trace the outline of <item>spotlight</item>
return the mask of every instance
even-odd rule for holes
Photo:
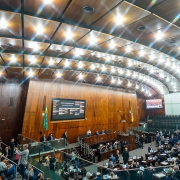
[[[94,70],[95,69],[95,65],[93,64],[91,64],[91,70]]]
[[[43,0],[43,3],[46,5],[48,5],[52,3],[52,0]]]
[[[126,52],[130,52],[132,49],[129,45],[126,47]]]
[[[101,78],[98,74],[97,79],[97,81],[101,81]]]
[[[89,39],[90,45],[95,45],[97,41],[97,37],[96,39],[95,36],[91,34],[90,38]]]
[[[78,48],[76,48],[75,52],[75,56],[79,56],[83,55],[83,50]]]
[[[81,72],[78,77],[79,77],[79,80],[82,80],[83,78],[83,74]]]
[[[110,49],[111,49],[115,48],[115,44],[113,40],[111,40],[110,45],[109,43]]]
[[[29,77],[33,77],[34,73],[31,68],[28,73]]]
[[[44,33],[44,27],[40,24],[35,28],[37,35],[40,35]]]
[[[164,35],[160,30],[159,30],[155,36],[157,41],[163,39]]]
[[[119,84],[121,84],[122,82],[119,78],[117,82]]]
[[[111,83],[115,83],[115,80],[112,76]]]
[[[66,60],[65,63],[65,67],[68,67],[70,64],[68,60]]]
[[[39,46],[37,42],[29,42],[29,48],[33,49],[34,51],[38,51],[39,50]]]
[[[12,54],[11,59],[12,64],[13,63],[16,62],[16,58],[14,54]]]
[[[118,14],[115,18],[115,21],[116,25],[120,25],[123,24],[124,20],[124,17],[122,15]]]
[[[145,54],[145,53],[142,49],[139,53],[140,56],[144,56]]]
[[[56,74],[57,78],[59,78],[63,75],[59,72]]]
[[[110,56],[106,56],[106,61],[109,62],[110,60]]]
[[[1,24],[0,29],[7,29],[8,27],[8,23],[6,19],[5,18],[1,18],[0,23]]]
[[[50,58],[49,64],[51,67],[54,63],[55,62],[51,59]]]
[[[102,71],[106,71],[106,68],[103,64],[102,69]]]
[[[31,64],[35,64],[36,62],[36,60],[34,56],[32,56],[30,60]]]
[[[82,68],[83,67],[83,63],[80,61],[78,64],[78,68]]]
[[[73,34],[71,30],[67,30],[67,32],[65,34],[66,40],[71,40],[73,38]]]

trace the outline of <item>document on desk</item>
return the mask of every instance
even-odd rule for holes
[[[166,175],[162,173],[158,173],[156,174],[153,175],[159,178],[165,177]]]

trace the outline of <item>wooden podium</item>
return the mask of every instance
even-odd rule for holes
[[[130,151],[135,149],[135,136],[133,135],[125,134],[121,134],[117,136],[117,139],[121,141],[126,141],[127,143],[128,150]]]

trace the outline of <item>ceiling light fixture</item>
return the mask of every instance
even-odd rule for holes
[[[110,46],[110,50],[111,49],[115,48],[115,45],[114,40],[111,40],[109,46]]]
[[[91,34],[89,39],[90,45],[95,45],[97,41],[97,37],[96,39],[95,36],[92,34]]]
[[[112,84],[115,83],[116,80],[112,77],[111,82]]]
[[[54,65],[54,60],[53,62],[52,57],[49,61],[49,64],[50,66]]]
[[[66,40],[71,40],[73,38],[73,34],[71,30],[69,28],[65,34]]]
[[[159,29],[157,33],[155,36],[157,41],[160,40],[162,40],[164,36],[164,35]]]
[[[97,79],[97,81],[101,81],[101,78],[98,74]]]
[[[121,84],[122,82],[119,78],[117,82],[119,84]]]
[[[35,64],[36,62],[36,60],[34,56],[32,56],[30,60],[30,61],[31,64]]]
[[[40,24],[39,23],[37,27],[35,27],[35,28],[37,35],[42,35],[44,32],[44,27]]]
[[[95,69],[95,65],[93,64],[91,64],[91,70],[94,70]]]
[[[145,55],[145,52],[142,50],[140,50],[139,54],[141,57]]]
[[[12,63],[16,62],[16,58],[14,54],[12,54],[11,59],[10,59]]]
[[[115,21],[116,25],[122,25],[125,19],[124,18],[122,15],[118,14],[115,18]]]
[[[78,68],[82,68],[83,67],[83,63],[80,61],[78,64]]]
[[[81,72],[78,77],[79,77],[79,80],[82,80],[84,76],[83,75]]]
[[[58,71],[56,75],[58,79],[59,78],[62,77],[62,74]]]
[[[8,23],[6,19],[5,18],[1,18],[0,23],[1,27],[0,25],[0,29],[7,29],[8,27]]]
[[[29,77],[33,77],[34,73],[31,68],[28,73]]]
[[[33,41],[29,42],[29,48],[33,49],[34,51],[38,51],[39,49],[39,44],[36,42],[31,42]]]
[[[84,12],[89,14],[94,12],[95,10],[93,7],[89,6],[85,6],[82,8],[83,12]]]
[[[65,67],[67,67],[71,64],[70,63],[67,59],[65,62]]]
[[[131,51],[132,49],[129,45],[126,47],[126,51],[127,53]]]
[[[75,51],[75,56],[79,56],[83,55],[83,50],[78,48],[76,48]]]
[[[102,71],[106,71],[106,68],[103,64],[102,69]]]

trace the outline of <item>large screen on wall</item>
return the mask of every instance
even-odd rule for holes
[[[149,100],[146,100],[146,109],[152,109],[159,108],[163,108],[162,103],[162,99],[153,99]]]
[[[52,121],[65,120],[70,120],[85,119],[85,112],[86,102],[85,100],[69,99],[56,98],[52,98],[52,106],[51,119]]]

